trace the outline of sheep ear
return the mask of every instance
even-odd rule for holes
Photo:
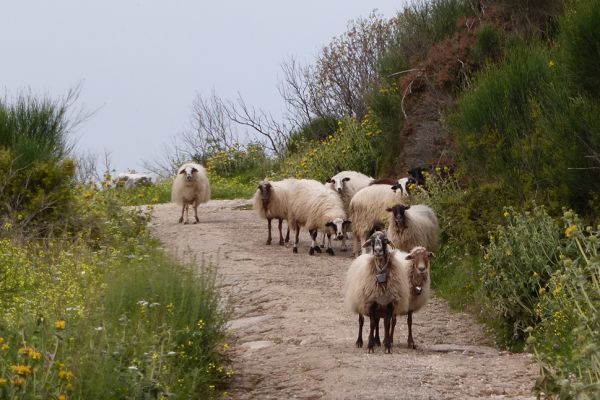
[[[327,183],[335,184],[335,180],[334,179],[331,179],[327,180]]]
[[[428,257],[433,258],[435,258],[435,254],[432,252],[428,252]]]
[[[413,260],[414,258],[415,257],[411,254],[408,254],[405,258],[405,260]]]
[[[343,225],[348,225],[352,223],[352,221],[350,220],[345,220],[344,222],[343,220]]]
[[[364,248],[371,246],[372,243],[370,239],[366,241],[362,246]]]
[[[401,186],[399,185],[394,185],[390,187],[392,188],[391,189],[394,191],[395,191]]]
[[[336,225],[332,222],[328,222],[324,225],[327,226],[332,226],[332,227]]]
[[[389,207],[385,209],[387,210],[385,211],[389,212],[393,212],[393,208]]]
[[[181,174],[185,174],[185,169],[183,169],[178,173]]]
[[[410,205],[406,205],[405,207],[405,211],[409,209],[410,209]]]
[[[198,169],[194,168],[192,168],[192,173],[197,173],[198,171]]]
[[[341,180],[344,182],[346,182],[350,180],[352,178],[348,177],[346,177]]]

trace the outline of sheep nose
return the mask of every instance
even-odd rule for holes
[[[339,187],[337,190],[338,193],[341,193],[342,191],[341,187],[340,189]]]
[[[337,236],[338,239],[342,239],[343,238],[343,234],[342,233],[338,233]]]

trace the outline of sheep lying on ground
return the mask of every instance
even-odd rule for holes
[[[387,235],[389,239],[397,249],[408,251],[416,246],[423,246],[433,251],[437,251],[438,245],[439,228],[437,218],[432,209],[424,205],[417,205],[411,206],[400,204],[387,208],[387,211],[391,213],[391,219],[387,231]]]
[[[321,252],[320,248],[316,243],[316,238],[319,230],[327,233],[328,245],[326,252],[331,255],[335,255],[331,245],[331,235],[333,234],[343,242],[341,247],[345,248],[344,234],[349,224],[342,202],[339,196],[319,182],[314,180],[300,179],[293,182],[287,216],[289,226],[296,231],[293,252],[298,253],[297,249],[299,238],[300,227],[304,226],[310,233],[312,240],[309,254],[313,255],[316,252]]]
[[[282,232],[282,221],[287,218],[290,191],[295,179],[287,179],[285,180],[272,182],[264,181],[259,184],[253,199],[254,208],[261,218],[267,219],[268,223],[268,238],[266,244],[270,245],[272,240],[271,231],[271,222],[273,218],[278,219],[279,238],[280,236],[279,244],[284,245],[284,240]],[[289,224],[288,226],[285,242],[289,242]]]
[[[394,191],[389,184],[375,184],[366,187],[357,192],[350,202],[349,209],[349,217],[352,222],[353,242],[353,252],[355,256],[361,255],[361,245],[370,235],[375,230],[385,230],[385,224],[389,217],[386,209],[401,201],[402,197],[398,191]]]
[[[194,224],[199,222],[197,211],[198,204],[209,202],[211,193],[208,179],[204,167],[195,163],[187,163],[178,168],[178,173],[173,182],[171,197],[171,201],[183,206],[179,223],[184,222],[183,214],[186,214],[185,224],[189,223],[189,205],[194,206],[195,220]]]
[[[392,317],[390,334],[392,338],[396,324],[396,315],[407,315],[408,335],[407,344],[409,348],[416,349],[412,334],[412,316],[413,312],[419,311],[428,301],[431,295],[430,284],[430,259],[435,255],[422,246],[416,246],[408,253],[397,251],[395,255],[396,260],[400,263],[405,277],[409,285],[410,296],[407,308],[397,307],[396,314]]]
[[[354,195],[361,189],[369,185],[374,179],[357,171],[342,171],[329,179],[325,185],[338,193],[341,197],[344,204],[344,209],[348,212],[349,203]]]
[[[370,237],[362,246],[372,248],[372,254],[364,254],[355,259],[348,269],[346,280],[345,295],[345,302],[349,310],[359,314],[359,331],[356,346],[363,347],[362,330],[365,315],[370,316],[370,328],[368,340],[368,352],[373,352],[373,346],[379,342],[378,322],[380,318],[384,318],[384,344],[387,353],[390,353],[393,340],[393,330],[391,330],[391,322],[398,310],[408,310],[409,304],[409,289],[408,282],[399,258],[395,257],[396,250],[391,250],[387,247],[389,242],[384,232],[376,231]]]

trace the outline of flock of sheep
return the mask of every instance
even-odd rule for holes
[[[354,260],[348,269],[345,290],[345,302],[349,310],[359,315],[359,329],[356,347],[363,347],[362,331],[365,314],[371,319],[367,348],[370,353],[381,344],[379,333],[379,320],[383,318],[384,326],[383,344],[387,353],[391,352],[397,315],[407,315],[408,333],[408,348],[415,348],[412,332],[412,314],[425,305],[430,297],[429,262],[438,246],[438,220],[432,209],[425,205],[407,205],[411,189],[425,182],[419,170],[413,170],[410,177],[397,180],[375,179],[355,171],[342,171],[323,184],[315,180],[291,178],[279,181],[262,181],[252,200],[254,207],[260,217],[267,220],[268,226],[267,246],[272,242],[272,219],[278,219],[279,245],[290,241],[290,230],[294,233],[293,252],[297,254],[300,229],[305,228],[311,236],[310,255],[321,252],[321,246],[317,242],[318,232],[323,233],[323,246],[327,238],[326,253],[334,255],[331,237],[341,241],[341,250],[346,251],[347,232],[352,232]],[[180,167],[172,188],[172,200],[182,206],[179,222],[189,223],[189,204],[194,207],[195,223],[199,222],[196,207],[210,199],[210,188],[204,168],[200,164],[189,163]],[[287,221],[287,233],[285,239],[282,230],[283,220]]]

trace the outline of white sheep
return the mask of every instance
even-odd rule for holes
[[[278,226],[280,239],[278,244],[282,245],[289,240],[289,224],[287,231],[285,242],[282,233],[282,221],[287,218],[290,190],[294,183],[295,179],[286,179],[286,180],[270,182],[265,180],[259,184],[253,199],[254,208],[260,217],[268,220],[268,238],[266,244],[270,245],[272,240],[271,231],[271,222],[274,218],[278,219]]]
[[[399,192],[391,189],[393,187],[388,184],[375,184],[366,187],[357,192],[350,202],[349,209],[349,217],[352,222],[353,242],[353,251],[355,256],[361,255],[361,245],[370,235],[374,230],[385,230],[386,221],[390,218],[385,210],[404,199]]]
[[[395,205],[386,209],[391,213],[390,220],[387,231],[387,236],[396,248],[404,251],[408,251],[416,246],[423,246],[432,251],[437,251],[438,247],[439,226],[437,218],[433,210],[425,205],[414,205],[412,206],[400,204]]]
[[[373,180],[373,178],[356,171],[342,171],[329,179],[325,185],[336,192],[341,196],[346,212],[348,212],[349,203],[354,195],[361,189],[369,185]]]
[[[344,233],[350,223],[344,210],[342,201],[338,195],[316,180],[300,179],[294,181],[292,186],[287,218],[289,226],[295,231],[295,239],[292,252],[297,253],[300,227],[306,227],[310,234],[312,241],[309,254],[312,255],[316,252],[321,252],[320,248],[316,243],[316,238],[319,230],[327,233],[328,245],[326,252],[331,255],[335,255],[331,245],[331,233],[343,241],[342,247],[345,247]]]
[[[183,216],[185,211],[186,217],[185,224],[189,223],[189,205],[194,206],[195,220],[194,224],[199,222],[197,208],[199,204],[209,202],[211,193],[209,182],[204,167],[195,163],[187,163],[178,168],[178,173],[173,182],[171,197],[171,201],[182,206],[182,211],[179,223],[185,222]]]
[[[379,319],[384,318],[384,344],[387,353],[390,353],[393,340],[393,332],[391,328],[392,318],[397,314],[398,310],[409,310],[409,287],[407,278],[401,265],[401,260],[395,256],[396,250],[391,250],[388,246],[389,242],[384,232],[376,231],[370,237],[362,246],[372,248],[372,254],[364,254],[355,259],[348,269],[345,290],[345,304],[350,311],[359,314],[359,329],[356,347],[363,347],[362,330],[365,315],[370,316],[370,328],[368,340],[368,352],[372,352],[375,344],[380,344],[378,328]]]
[[[391,336],[393,337],[396,321],[396,315],[407,315],[408,335],[407,344],[409,348],[416,349],[412,334],[412,313],[420,310],[428,301],[431,295],[430,282],[430,258],[434,258],[434,254],[422,246],[418,246],[411,249],[410,253],[398,251],[394,255],[398,263],[400,263],[407,282],[408,282],[410,295],[408,305],[404,304],[405,308],[398,307],[395,314],[392,318],[391,325]]]

